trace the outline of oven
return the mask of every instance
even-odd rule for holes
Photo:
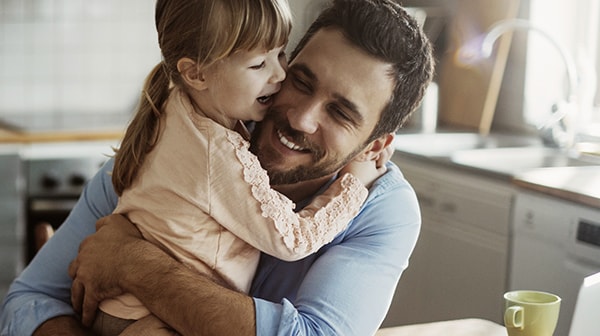
[[[74,143],[35,144],[23,151],[22,155],[24,174],[26,185],[24,200],[25,234],[25,262],[29,263],[48,236],[62,224],[76,203],[86,183],[110,157],[113,152],[112,147],[117,144],[108,142],[83,142]]]

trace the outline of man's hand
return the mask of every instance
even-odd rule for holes
[[[115,265],[117,263],[126,264],[125,256],[131,251],[123,252],[129,245],[141,240],[141,235],[137,228],[121,215],[110,215],[99,220],[96,226],[97,232],[87,238],[81,243],[78,256],[70,265],[69,274],[73,280],[71,297],[73,308],[82,315],[82,323],[86,326],[91,326],[95,317],[97,306],[102,300],[118,296],[124,292],[119,281],[126,275],[119,273],[127,267]]]

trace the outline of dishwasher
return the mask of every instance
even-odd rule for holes
[[[580,285],[585,277],[600,271],[600,209],[586,206],[532,192],[519,191],[516,196],[513,210],[512,233],[512,244],[510,260],[509,285],[510,290],[529,289],[551,292],[558,295],[562,298],[560,313],[555,335],[560,336],[567,336],[569,330]]]

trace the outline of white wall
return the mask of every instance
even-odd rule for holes
[[[290,7],[294,16],[293,28],[287,50],[289,55],[310,25],[320,12],[327,4],[329,0],[289,0]]]
[[[85,123],[84,127],[97,127],[103,125],[125,125],[129,119],[138,98],[144,79],[154,65],[161,60],[154,25],[154,1],[144,0],[0,0],[0,118],[33,129],[78,127],[77,124]],[[290,51],[328,0],[290,0],[295,22],[288,49]]]
[[[26,0],[0,0],[0,116],[38,129],[46,125],[70,122],[82,115],[96,115],[99,123],[108,122],[113,118],[128,120],[128,114],[136,103],[143,80],[154,64],[160,60],[154,25],[154,2],[146,0],[60,0],[48,1]]]

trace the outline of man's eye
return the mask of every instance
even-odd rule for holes
[[[265,63],[264,61],[262,62],[258,65],[255,65],[250,67],[251,69],[255,69],[256,70],[261,69],[265,67]]]
[[[296,88],[300,91],[307,94],[311,92],[311,89],[309,85],[304,81],[300,78],[296,76],[295,75],[292,79],[293,84],[295,88]]]
[[[335,105],[329,105],[327,109],[333,117],[337,120],[344,122],[348,122],[353,123],[353,119],[342,109]]]

